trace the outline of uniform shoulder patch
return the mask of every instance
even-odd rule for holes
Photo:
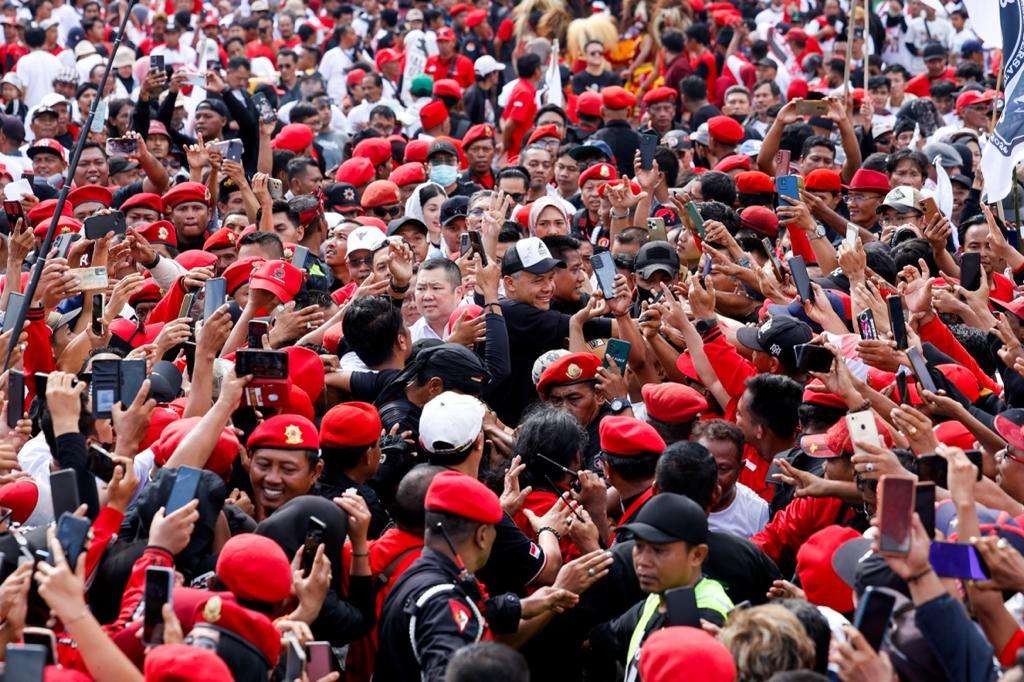
[[[448,603],[453,619],[460,634],[464,633],[473,617],[469,607],[460,600],[451,598]]]

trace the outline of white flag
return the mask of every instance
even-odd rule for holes
[[[1001,0],[998,9],[998,22],[1001,27],[1004,76],[1004,104],[1002,114],[994,132],[990,137],[983,150],[981,165],[985,183],[984,200],[988,203],[995,203],[1003,200],[1011,192],[1013,168],[1024,159],[1024,69],[1024,44],[1021,39],[1024,25],[1024,6],[1021,2]],[[983,3],[989,14],[997,15],[995,3],[978,2],[972,3],[977,10]]]
[[[1002,31],[999,12],[995,10],[994,4],[989,0],[962,0],[969,15],[969,21],[968,25],[982,40],[985,47],[990,48],[999,48],[1003,47]]]
[[[935,201],[939,209],[946,218],[952,220],[953,206],[954,201],[951,181],[947,172],[940,162],[941,158],[937,155],[933,162],[936,170],[936,186]],[[955,250],[959,250],[960,246],[958,234],[955,228],[950,232]]]
[[[565,107],[565,101],[558,62],[559,48],[558,40],[554,40],[553,43],[549,62],[545,76],[545,86],[547,97],[547,103],[561,107]]]

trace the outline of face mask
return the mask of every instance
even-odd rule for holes
[[[457,181],[458,175],[458,167],[449,165],[434,165],[430,169],[429,179],[443,187],[447,187]]]

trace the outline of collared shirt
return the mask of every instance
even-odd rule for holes
[[[409,329],[413,343],[422,339],[437,339],[443,341],[444,339],[434,331],[425,318],[421,316]]]

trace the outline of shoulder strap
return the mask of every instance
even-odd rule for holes
[[[398,554],[377,576],[378,581],[383,585],[388,582],[404,558],[408,556],[413,552],[418,550],[422,550],[422,546],[418,547],[409,547]]]
[[[455,585],[447,582],[429,587],[417,597],[413,603],[408,632],[411,649],[418,664],[422,664],[416,642],[416,628],[419,609],[436,596],[446,593],[455,591]],[[474,638],[474,643],[479,642],[482,637],[484,630],[483,624],[484,620],[475,603],[471,600],[465,600],[477,620],[481,626]]]

